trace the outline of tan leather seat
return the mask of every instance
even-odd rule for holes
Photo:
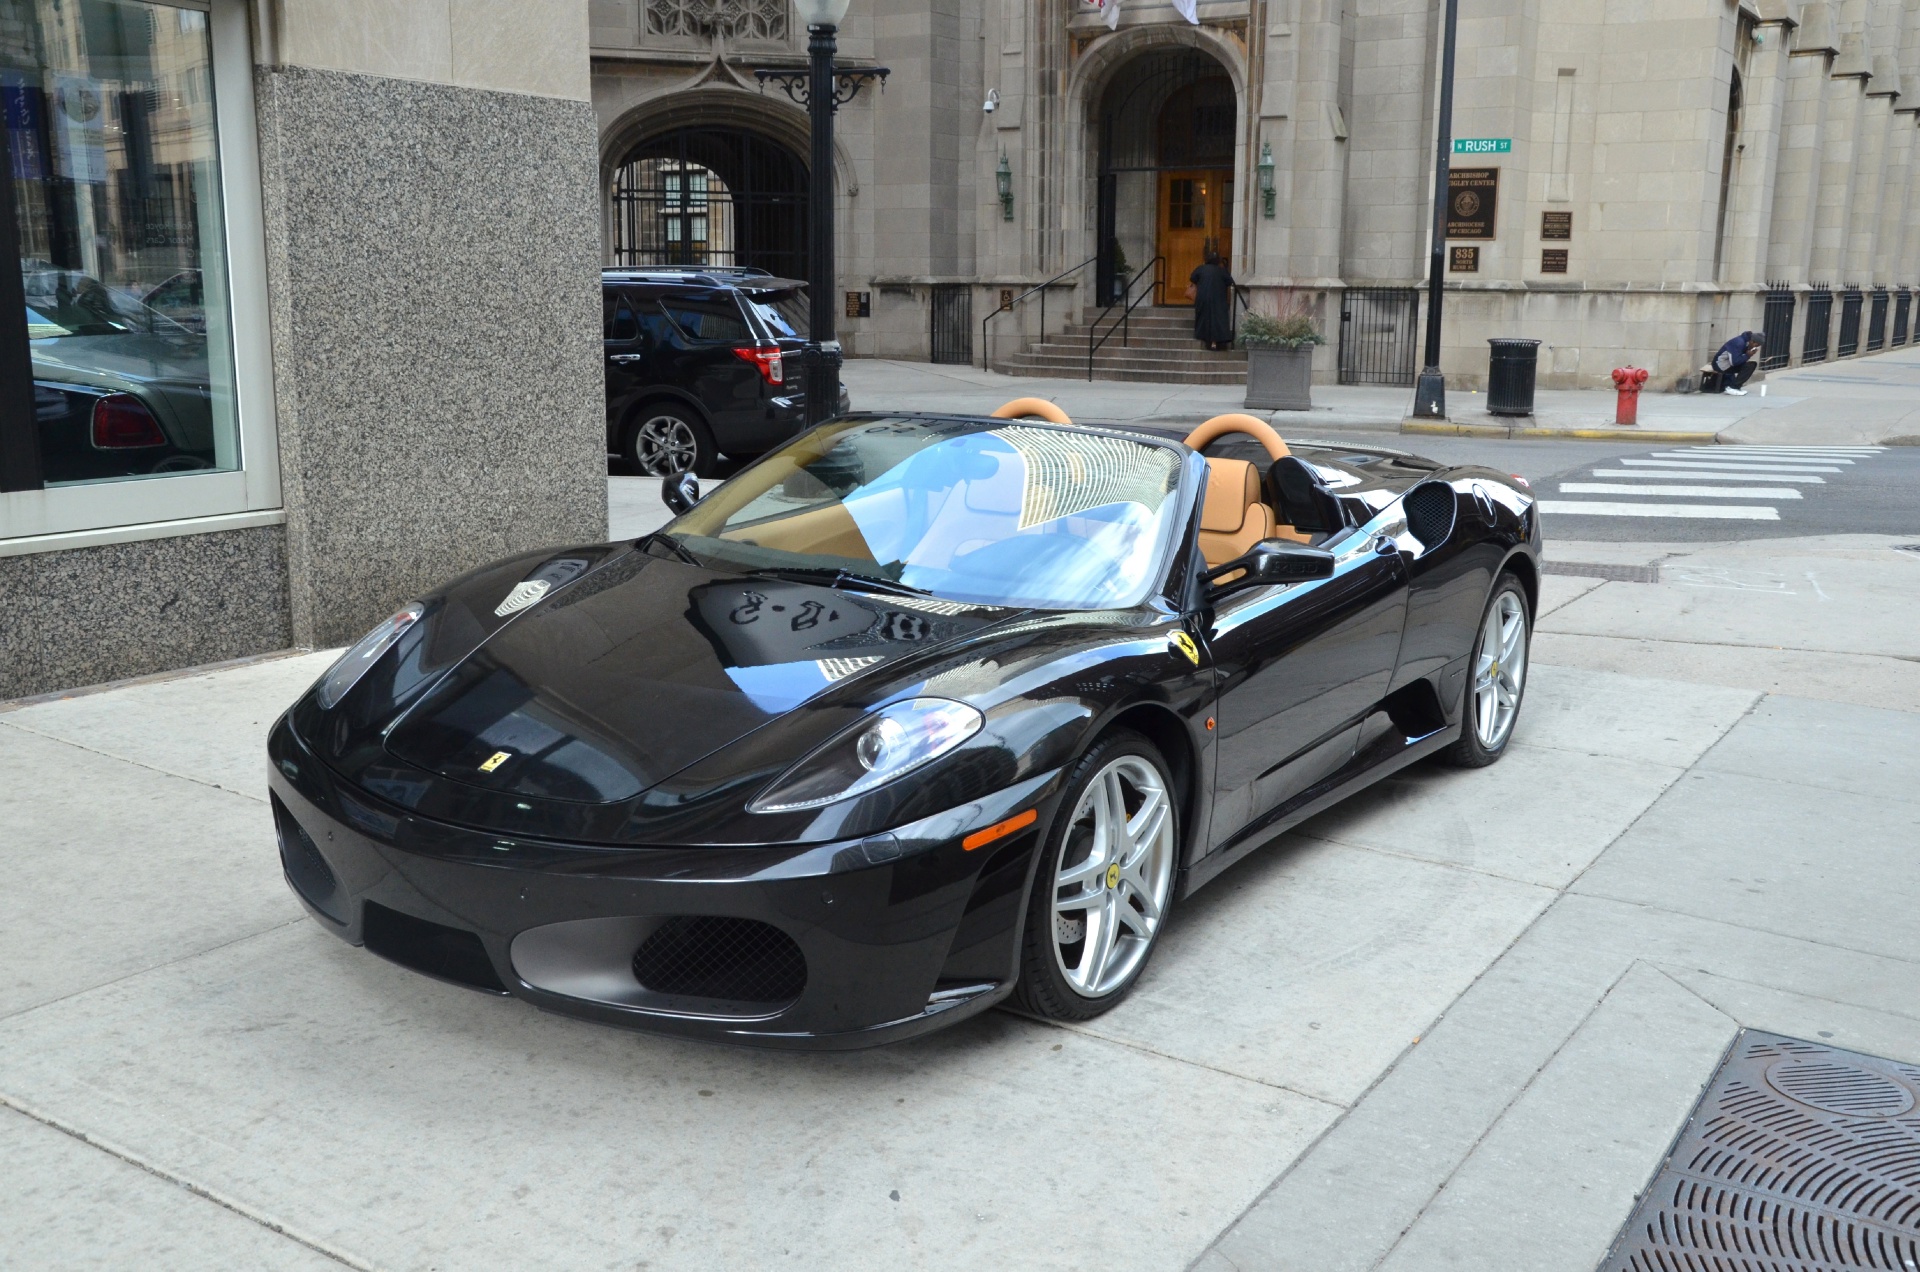
[[[1223,458],[1208,458],[1208,483],[1204,498],[1199,545],[1208,566],[1214,568],[1238,557],[1257,543],[1274,536],[1275,524],[1273,511],[1261,501],[1258,470],[1248,461]]]

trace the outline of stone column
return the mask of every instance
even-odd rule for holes
[[[1293,39],[1296,46],[1297,86],[1293,124],[1293,187],[1288,212],[1290,219],[1290,247],[1284,271],[1298,282],[1326,284],[1338,277],[1345,209],[1347,122],[1340,96],[1342,45],[1341,5],[1335,0],[1299,0]]]
[[[265,0],[258,6],[256,91],[293,642],[321,647],[350,641],[401,602],[491,558],[543,545],[604,540],[607,529],[604,387],[599,350],[597,132],[589,95],[588,13],[582,0],[434,0],[397,6],[373,0]]]
[[[1837,285],[1850,280],[1844,279],[1847,233],[1850,226],[1854,170],[1864,95],[1865,67],[1855,68],[1856,58],[1849,60],[1844,49],[1825,85],[1827,105],[1817,169],[1810,272],[1812,279]]]
[[[1721,279],[1731,287],[1763,287],[1768,278],[1769,249],[1777,175],[1781,161],[1783,121],[1786,115],[1790,62],[1786,41],[1790,29],[1784,21],[1763,22],[1755,28],[1755,43],[1744,84],[1745,99],[1739,137],[1745,148],[1737,158],[1736,174],[1730,194]]]
[[[1880,55],[1874,58],[1875,73],[1866,81],[1853,177],[1852,202],[1844,271],[1851,280],[1866,286],[1874,281],[1882,208],[1881,204],[1892,121],[1892,107],[1899,81],[1892,56]]]
[[[1793,34],[1786,71],[1768,245],[1766,274],[1772,279],[1800,285],[1809,280],[1815,218],[1831,61],[1836,52],[1829,9],[1824,0],[1812,0],[1803,6],[1801,24]]]

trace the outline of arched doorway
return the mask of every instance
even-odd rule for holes
[[[651,136],[634,147],[614,170],[611,192],[612,260],[618,266],[698,265],[755,267],[786,278],[807,279],[807,169],[805,163],[782,144],[745,129],[718,127],[684,127]]]
[[[1146,52],[1116,69],[1102,95],[1099,114],[1099,171],[1096,225],[1100,297],[1108,300],[1152,262],[1161,261],[1154,274],[1167,283],[1157,302],[1185,305],[1184,282],[1208,251],[1231,253],[1234,206],[1234,157],[1238,111],[1235,90],[1225,66],[1194,47]]]

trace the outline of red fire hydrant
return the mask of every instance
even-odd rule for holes
[[[1649,377],[1649,370],[1630,366],[1612,370],[1611,374],[1617,390],[1616,426],[1632,426],[1637,424],[1637,411],[1639,395],[1642,387]]]

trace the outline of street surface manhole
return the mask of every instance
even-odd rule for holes
[[[1779,1035],[1743,1030],[1603,1264],[1603,1272],[1822,1272],[1832,1269],[1920,1270],[1920,1115],[1915,1114],[1920,1068]]]
[[[1629,565],[1546,561],[1541,564],[1542,573],[1553,575],[1599,578],[1604,580],[1643,583],[1659,583],[1661,569],[1656,565]]]

